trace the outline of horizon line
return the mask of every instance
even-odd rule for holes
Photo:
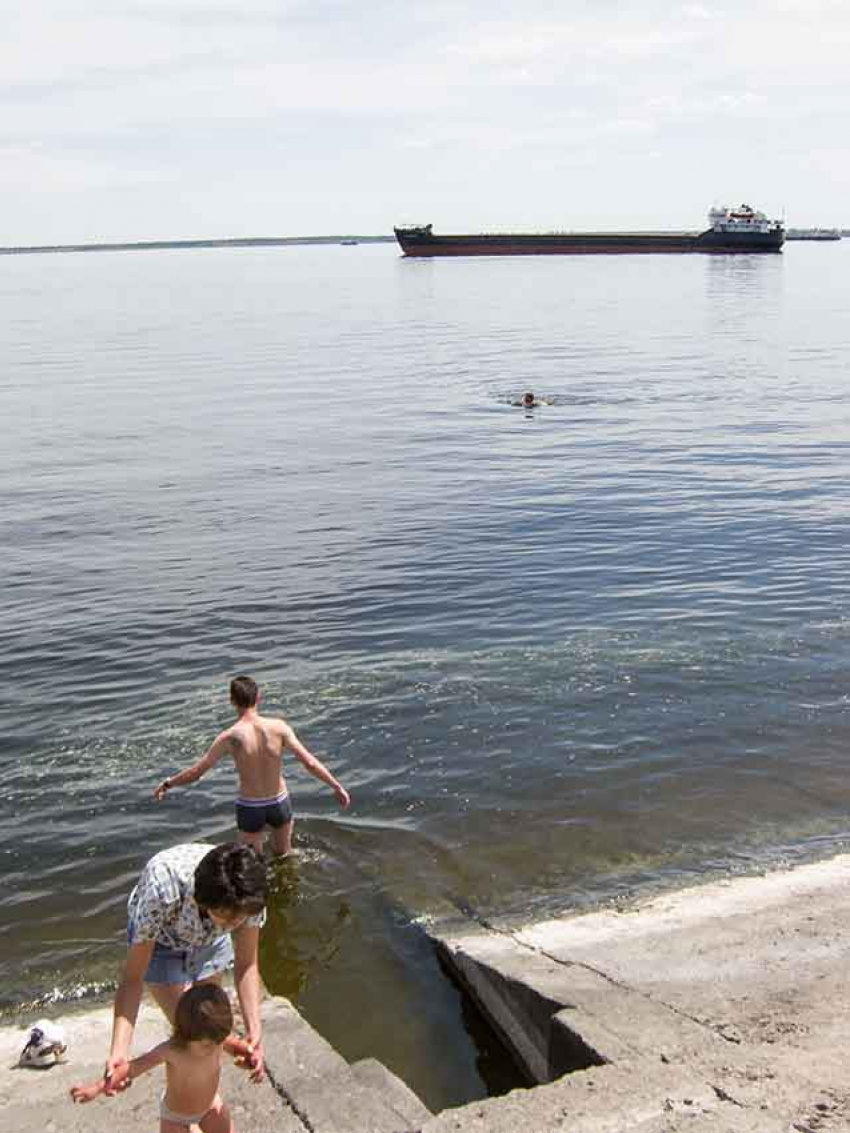
[[[395,243],[395,237],[391,235],[338,234],[318,236],[205,238],[195,239],[162,239],[152,240],[33,245],[16,245],[0,246],[0,255],[62,253],[105,251],[150,250],[174,248],[251,247],[315,244],[366,243]]]

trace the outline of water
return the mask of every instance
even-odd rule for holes
[[[283,713],[354,795],[353,809],[341,815],[328,789],[293,769],[299,857],[276,871],[262,970],[347,1057],[377,1056],[402,1074],[435,1109],[501,1088],[511,1080],[500,1054],[437,967],[422,928],[461,907],[506,922],[620,899],[639,890],[829,853],[847,844],[845,760],[850,730],[850,534],[847,511],[850,254],[846,245],[789,245],[781,257],[582,257],[406,262],[391,245],[4,257],[0,262],[2,470],[0,674],[3,893],[0,897],[0,1002],[8,1011],[45,996],[69,997],[109,985],[120,959],[125,897],[146,857],[176,840],[232,837],[233,774],[225,767],[158,806],[149,796],[157,781],[195,758],[229,718],[225,686],[237,670],[257,676],[269,710]],[[530,413],[506,404],[527,387],[555,402]]]

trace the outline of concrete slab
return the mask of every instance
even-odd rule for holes
[[[809,999],[807,988],[831,971],[846,953],[846,931],[850,923],[850,854],[834,859],[760,877],[735,879],[664,895],[624,912],[607,911],[531,925],[514,935],[517,942],[561,963],[588,965],[612,980],[639,991],[719,1029],[745,1024],[749,1000],[761,1006],[770,996],[783,998],[792,1017],[794,1002]]]
[[[409,1133],[432,1116],[411,1090],[380,1064],[369,1059],[352,1067],[304,1020],[288,1000],[269,996],[262,1004],[267,1070],[266,1079],[257,1085],[229,1059],[225,1060],[221,1092],[231,1107],[235,1129],[244,1133]],[[0,1133],[126,1133],[156,1128],[164,1077],[160,1070],[141,1077],[128,1091],[112,1099],[102,1097],[84,1106],[72,1104],[69,1093],[72,1083],[95,1080],[101,1075],[112,1022],[110,1005],[61,1014],[68,1045],[68,1062],[45,1070],[18,1070],[17,1061],[30,1027],[0,1027]],[[166,1038],[169,1030],[158,1009],[145,1003],[140,1010],[133,1051],[145,1050]],[[57,1018],[56,1014],[45,1010],[44,1017]]]
[[[494,1133],[515,1129],[652,1133],[674,1129],[799,1133],[850,1131],[850,1101],[844,1052],[850,1047],[850,983],[846,979],[846,942],[850,937],[850,855],[829,861],[757,878],[736,879],[657,897],[626,912],[602,912],[531,925],[510,935],[470,925],[465,936],[455,926],[438,940],[439,950],[529,1071],[539,1077],[558,1068],[558,1029],[564,1026],[568,1042],[592,1050],[607,1062],[538,1088],[443,1113],[422,1128],[430,1133],[472,1129]]]
[[[411,1088],[381,1063],[374,1059],[364,1059],[351,1065],[351,1071],[357,1081],[382,1096],[392,1108],[403,1119],[405,1129],[415,1130],[431,1118],[432,1114]]]

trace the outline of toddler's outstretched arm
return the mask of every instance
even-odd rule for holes
[[[246,1039],[231,1034],[228,1038],[224,1040],[223,1047],[224,1051],[232,1056],[238,1066],[245,1068],[250,1067],[250,1057],[253,1051],[253,1044]]]
[[[105,1089],[106,1084],[104,1079],[101,1079],[96,1082],[86,1085],[79,1083],[72,1086],[70,1090],[71,1097],[74,1102],[84,1104],[93,1100]]]
[[[145,1054],[130,1061],[127,1078],[131,1081],[145,1073],[165,1060],[169,1044],[167,1040]],[[106,1090],[107,1084],[105,1077],[87,1085],[79,1083],[71,1087],[70,1092],[71,1097],[74,1102],[84,1104],[93,1100]]]

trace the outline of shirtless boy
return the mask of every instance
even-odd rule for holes
[[[291,800],[282,772],[282,756],[285,748],[290,749],[309,772],[332,788],[342,808],[349,807],[350,796],[321,761],[303,746],[291,726],[281,718],[261,716],[258,711],[261,696],[253,678],[241,675],[230,681],[230,701],[238,717],[236,723],[218,735],[206,753],[192,766],[162,781],[153,793],[160,802],[169,790],[198,780],[225,754],[233,757],[239,776],[239,796],[236,801],[236,816],[240,839],[261,853],[265,827],[270,827],[274,854],[285,855],[290,852],[294,821]]]

